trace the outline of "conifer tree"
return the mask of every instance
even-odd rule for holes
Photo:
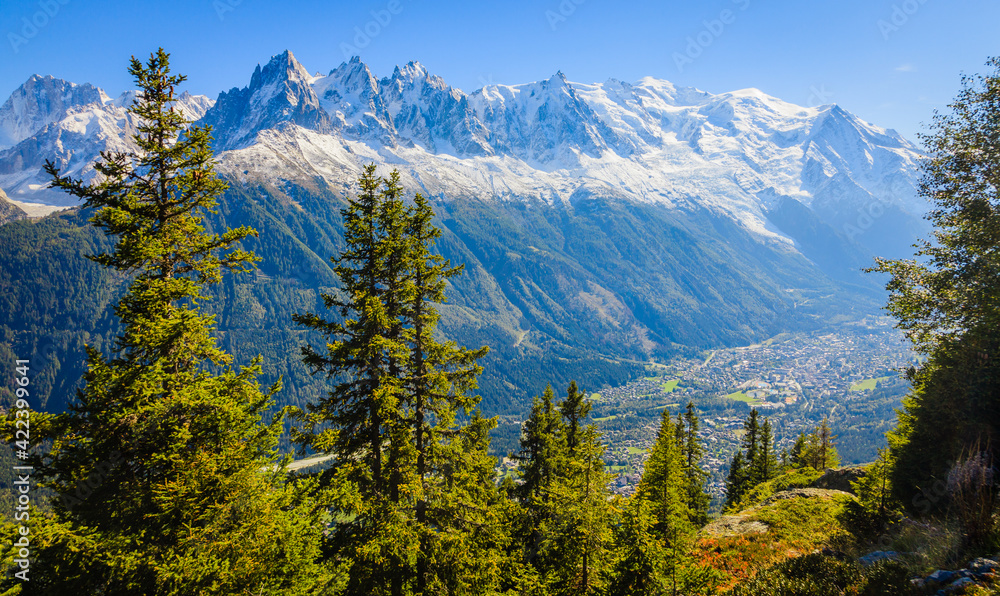
[[[759,462],[760,440],[760,434],[761,430],[758,411],[754,407],[748,417],[744,422],[744,435],[742,441],[742,446],[745,452],[745,460],[748,470],[747,481],[751,483],[750,488],[758,482],[757,471],[758,473],[757,464]]]
[[[332,340],[322,349],[303,347],[304,360],[316,372],[323,371],[339,380],[328,396],[300,416],[307,424],[296,437],[305,447],[337,454],[338,469],[324,479],[330,486],[345,481],[359,498],[333,503],[346,520],[335,524],[332,555],[354,560],[348,594],[431,592],[448,589],[452,594],[487,589],[499,581],[493,560],[506,540],[501,529],[487,436],[495,421],[482,419],[475,410],[479,398],[473,394],[481,367],[476,363],[488,349],[469,350],[434,337],[439,316],[435,305],[444,302],[446,279],[462,271],[430,250],[441,232],[432,224],[433,212],[425,198],[418,194],[409,208],[404,204],[397,171],[381,179],[369,165],[359,179],[360,193],[343,212],[347,248],[334,261],[343,286],[342,295],[323,295],[325,306],[338,309],[343,321],[330,321],[312,313],[296,316],[297,322],[324,333]],[[466,548],[463,559],[446,555]]]
[[[794,445],[792,452],[793,465],[800,467],[808,466],[818,471],[823,471],[828,468],[836,468],[839,464],[839,459],[834,440],[836,436],[832,435],[827,419],[825,417],[820,425],[807,435],[802,432]]]
[[[656,519],[652,512],[653,504],[645,499],[633,498],[628,501],[623,518],[616,531],[614,560],[608,574],[607,589],[608,596],[645,596],[651,594],[667,594],[670,587],[670,572],[671,552],[667,544],[654,529]]]
[[[568,448],[570,420],[564,418],[562,428],[565,434],[560,442],[565,449],[560,455],[553,479],[548,488],[547,514],[542,519],[540,529],[539,564],[551,594],[584,595],[596,593],[601,585],[602,572],[611,536],[610,532],[608,504],[610,476],[604,471],[603,450],[597,429],[592,424],[579,431],[573,451]],[[562,411],[570,415],[573,409],[561,406]]]
[[[586,400],[586,394],[579,390],[575,381],[571,381],[567,391],[567,396],[558,407],[565,426],[565,441],[569,457],[572,457],[575,451],[583,439],[584,430],[582,424],[589,414],[592,406],[590,402]]]
[[[688,535],[693,529],[690,524],[691,512],[688,507],[683,453],[676,439],[677,430],[666,408],[661,415],[661,424],[656,441],[650,451],[642,477],[634,498],[648,501],[652,505],[651,510],[654,520],[652,530],[660,539],[668,558],[663,563],[665,575],[665,582],[674,587],[680,574],[682,554],[686,551]]]
[[[207,234],[201,216],[214,208],[226,185],[214,176],[209,129],[191,127],[175,106],[175,89],[186,77],[170,74],[168,54],[160,49],[144,64],[133,57],[129,69],[140,89],[130,111],[138,120],[134,152],[103,152],[95,167],[101,181],[92,184],[60,175],[54,163],[45,164],[54,186],[81,198],[92,214],[90,223],[116,238],[112,251],[90,257],[96,263],[131,277],[128,289],[115,308],[123,329],[109,358],[88,347],[88,370],[75,404],[52,421],[52,447],[40,468],[57,498],[36,564],[40,576],[31,581],[34,593],[143,594],[302,594],[324,589],[330,578],[318,565],[320,521],[299,491],[288,483],[275,449],[283,418],[267,414],[278,384],[263,392],[257,381],[260,363],[235,369],[231,356],[215,345],[213,317],[201,312],[199,304],[209,299],[206,289],[221,280],[223,273],[251,271],[257,258],[236,244],[256,232],[246,227]],[[81,485],[92,489],[81,500]]]
[[[679,443],[677,427],[668,411],[664,410],[656,441],[651,449],[640,484],[628,508],[633,518],[624,520],[618,536],[622,542],[617,545],[614,569],[609,587],[612,594],[697,594],[710,592],[708,577],[691,559],[689,552],[695,531],[689,501],[684,443]]]
[[[467,544],[487,526],[493,529],[486,533],[503,543],[506,539],[497,538],[499,521],[495,516],[497,494],[493,485],[493,459],[487,455],[489,430],[495,426],[495,420],[484,420],[473,410],[480,399],[472,394],[482,369],[476,362],[488,352],[487,346],[472,351],[434,338],[439,315],[434,305],[445,301],[445,280],[462,272],[463,266],[452,267],[449,262],[429,249],[442,232],[432,224],[433,211],[425,198],[418,193],[407,215],[405,234],[408,245],[406,274],[409,286],[402,308],[403,337],[409,351],[405,367],[404,397],[407,410],[407,423],[412,429],[417,481],[415,523],[422,533],[417,561],[415,593],[422,594],[435,585],[448,584],[447,578],[461,583],[466,575],[482,576],[489,563],[491,545],[474,541],[466,551],[456,550],[458,544]],[[474,415],[467,427],[460,427],[455,417]],[[450,550],[460,558],[440,556]],[[398,174],[394,172],[389,183],[395,185]]]
[[[807,445],[807,440],[804,432],[800,432],[789,454],[790,464],[795,468],[802,468],[809,464],[805,461],[804,456]]]
[[[774,449],[774,441],[772,429],[769,418],[766,418],[760,428],[760,432],[759,447],[757,451],[757,460],[752,464],[753,468],[752,477],[753,484],[759,484],[767,481],[775,477],[778,472],[778,467],[777,456]]]
[[[341,320],[328,320],[313,312],[293,316],[297,323],[324,334],[330,340],[318,350],[310,345],[302,346],[303,360],[314,374],[321,372],[338,381],[328,394],[296,414],[303,426],[293,429],[293,438],[304,448],[335,455],[335,467],[322,476],[322,486],[336,494],[356,494],[358,498],[329,503],[344,521],[334,524],[328,549],[331,559],[350,559],[352,564],[347,594],[401,594],[404,582],[412,580],[419,536],[400,503],[400,486],[416,482],[412,463],[416,460],[409,440],[410,430],[403,416],[403,383],[400,375],[407,352],[400,319],[405,267],[399,262],[405,250],[400,221],[403,211],[397,188],[376,175],[374,165],[368,165],[359,179],[359,192],[341,212],[344,223],[345,250],[332,260],[342,285],[341,292],[321,294],[324,307],[337,310]],[[390,287],[397,293],[388,297]]]
[[[773,478],[778,472],[777,458],[774,448],[773,435],[769,419],[765,419],[761,425],[757,409],[753,409],[744,424],[744,436],[742,440],[742,450],[738,450],[731,463],[726,485],[727,496],[726,507],[731,507],[739,503],[743,495],[757,485]]]
[[[591,406],[574,381],[570,383],[565,399],[555,404],[553,390],[548,386],[541,399],[534,399],[531,414],[522,427],[521,450],[515,457],[520,463],[522,483],[518,492],[525,509],[525,518],[521,524],[520,539],[525,562],[533,566],[546,593],[559,594],[576,594],[593,593],[601,584],[610,535],[607,486],[610,478],[604,470],[603,449],[596,426],[583,425]]]
[[[743,451],[738,449],[731,461],[729,470],[725,484],[726,496],[725,506],[727,509],[740,502],[744,493],[748,488],[748,464],[744,457]]]
[[[523,423],[520,444],[520,450],[513,458],[519,462],[522,483],[519,492],[522,503],[529,504],[533,499],[540,500],[544,498],[546,486],[551,480],[556,463],[558,438],[562,422],[554,404],[554,394],[550,384],[545,390],[541,399],[534,397],[529,418]]]
[[[693,402],[689,402],[684,413],[684,443],[682,447],[682,453],[684,460],[684,470],[687,482],[687,505],[691,512],[691,522],[700,527],[707,523],[709,506],[711,499],[710,495],[705,492],[705,483],[709,475],[706,471],[701,468],[701,461],[704,451],[698,436],[699,422]]]

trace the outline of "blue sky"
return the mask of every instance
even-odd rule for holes
[[[1000,4],[994,0],[816,0],[795,2],[776,0],[645,1],[575,0],[440,1],[418,0],[341,1],[181,0],[162,2],[59,0],[3,0],[0,4],[0,101],[33,74],[50,74],[76,82],[90,82],[115,95],[132,86],[126,71],[129,55],[146,56],[159,45],[171,52],[175,71],[189,75],[188,90],[214,97],[222,90],[246,85],[255,65],[288,48],[311,72],[328,72],[355,50],[379,77],[391,74],[392,66],[416,59],[454,86],[470,92],[488,82],[514,84],[544,79],[561,69],[572,81],[595,82],[613,78],[631,82],[648,75],[716,93],[753,86],[798,105],[836,103],[876,124],[896,129],[911,139],[930,121],[934,108],[944,108],[957,92],[961,73],[984,72],[986,57],[1000,53]]]

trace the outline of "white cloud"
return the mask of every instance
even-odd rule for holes
[[[915,66],[910,63],[906,63],[895,67],[894,70],[898,72],[915,72],[916,70]]]

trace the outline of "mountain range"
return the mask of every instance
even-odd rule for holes
[[[925,233],[925,204],[917,195],[921,150],[895,132],[864,121],[836,105],[802,108],[753,89],[714,94],[652,78],[591,84],[572,83],[560,72],[541,82],[490,86],[465,94],[414,61],[379,79],[357,57],[324,74],[310,74],[288,50],[255,69],[246,87],[224,91],[215,99],[184,93],[177,106],[191,119],[212,126],[219,173],[231,186],[210,226],[253,224],[262,234],[251,245],[264,259],[255,278],[226,282],[213,305],[223,342],[241,357],[264,352],[270,375],[285,374],[289,402],[305,401],[322,388],[297,362],[297,346],[309,338],[290,324],[290,313],[318,308],[317,291],[337,286],[328,260],[342,248],[340,213],[363,166],[375,162],[383,175],[396,168],[406,189],[431,197],[443,234],[438,247],[453,262],[466,264],[466,274],[452,282],[442,319],[443,333],[469,345],[491,345],[482,384],[485,409],[512,410],[550,381],[561,384],[573,376],[592,388],[637,374],[643,362],[683,351],[750,343],[784,331],[812,330],[875,312],[884,300],[880,281],[859,272],[876,255],[903,257],[916,237]],[[0,108],[0,186],[10,198],[0,200],[0,236],[0,283],[12,290],[0,306],[1,336],[15,350],[37,350],[45,340],[52,367],[51,408],[62,407],[80,368],[78,351],[84,342],[107,348],[115,327],[108,308],[122,284],[82,257],[108,240],[88,229],[72,198],[47,188],[42,164],[51,158],[63,171],[90,181],[98,152],[126,150],[136,122],[126,111],[134,92],[113,99],[93,85],[33,75]]]

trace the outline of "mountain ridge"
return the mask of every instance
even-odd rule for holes
[[[493,412],[512,409],[547,383],[615,384],[641,368],[640,362],[668,358],[679,351],[748,344],[785,331],[809,331],[876,312],[883,301],[878,281],[859,272],[880,246],[906,248],[913,242],[921,206],[914,197],[919,154],[904,138],[864,122],[835,106],[803,109],[752,89],[716,95],[649,78],[633,83],[574,84],[561,73],[539,82],[515,86],[490,85],[467,95],[412,61],[380,79],[358,58],[344,62],[324,75],[312,75],[287,51],[253,70],[246,86],[221,93],[217,100],[185,94],[180,106],[191,118],[213,126],[218,174],[231,185],[209,227],[252,225],[261,235],[246,245],[264,257],[259,276],[229,283],[216,303],[220,334],[242,362],[260,353],[287,377],[291,403],[302,404],[319,389],[296,360],[302,333],[290,325],[291,314],[318,307],[318,293],[338,285],[328,260],[343,248],[340,216],[363,166],[375,162],[381,176],[396,168],[407,193],[421,192],[431,200],[442,235],[437,249],[454,263],[465,263],[466,275],[452,280],[442,312],[442,333],[466,346],[491,345],[483,384],[484,406]],[[0,225],[0,246],[13,253],[0,263],[0,278],[37,283],[16,267],[18,250],[69,268],[71,275],[50,275],[44,300],[31,305],[38,322],[7,330],[30,352],[33,333],[51,333],[40,321],[59,321],[60,351],[113,331],[101,328],[116,288],[113,280],[93,277],[83,256],[97,242],[78,215],[58,216],[40,228]],[[77,105],[53,104],[40,129],[0,153],[0,184],[14,201],[74,206],[72,198],[46,188],[40,162],[50,157],[68,174],[92,180],[92,160],[100,150],[128,151],[133,123],[126,94]],[[79,305],[96,313],[75,312],[75,303],[59,296],[83,296],[83,279],[102,301]],[[886,215],[861,222],[858,216],[874,206]],[[55,386],[69,396],[70,385]]]

